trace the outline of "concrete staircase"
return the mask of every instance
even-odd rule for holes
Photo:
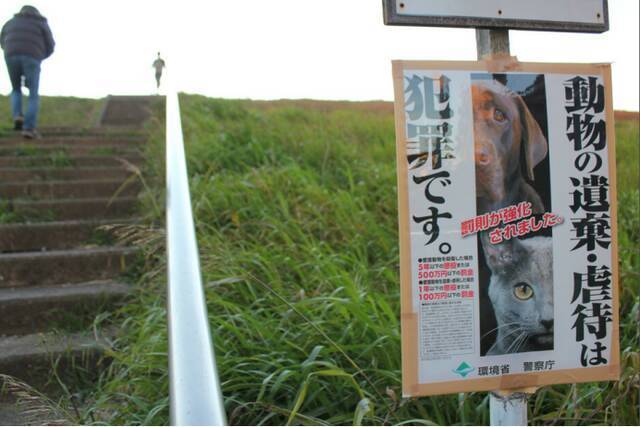
[[[121,128],[137,128],[149,115],[150,107],[152,103],[158,100],[159,96],[109,96],[101,115],[100,121],[102,125],[113,126],[117,126]]]
[[[140,184],[132,171],[142,164],[141,145],[145,139],[127,129],[127,133],[94,129],[83,133],[76,130],[67,133],[58,127],[39,141],[27,141],[18,137],[0,138],[0,374],[9,375],[37,387],[50,379],[53,365],[60,372],[76,369],[94,371],[109,337],[95,336],[91,326],[96,316],[124,302],[130,289],[126,276],[139,255],[136,248],[119,245],[106,227],[113,224],[130,224],[136,222],[136,205]],[[8,423],[22,423],[18,407],[13,404],[12,397],[2,392],[0,379],[0,425]],[[108,117],[115,117],[117,124],[131,126],[144,120],[139,104],[134,106],[136,120],[123,120],[127,113],[110,108],[107,103],[108,116],[103,115],[103,125],[109,125]]]

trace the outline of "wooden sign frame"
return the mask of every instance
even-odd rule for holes
[[[403,395],[407,397],[478,391],[520,389],[555,384],[618,380],[620,373],[618,259],[616,195],[615,133],[611,85],[611,68],[609,64],[566,64],[520,63],[513,60],[504,62],[488,59],[484,61],[393,61],[393,71],[395,102],[400,252]],[[611,241],[611,273],[612,311],[610,360],[606,365],[581,368],[510,374],[484,378],[470,378],[439,382],[421,383],[419,379],[420,362],[418,313],[414,311],[414,278],[412,272],[412,259],[416,257],[412,252],[408,178],[409,166],[407,160],[407,126],[405,106],[405,70],[448,70],[493,73],[513,73],[568,74],[598,76],[603,80],[605,101],[604,114],[606,123],[610,211]]]

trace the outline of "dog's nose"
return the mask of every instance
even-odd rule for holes
[[[488,150],[484,147],[477,147],[475,151],[475,155],[476,163],[481,165],[484,166],[488,165],[490,162],[490,157],[488,153]]]
[[[548,319],[550,320],[541,320],[541,324],[545,327],[547,331],[551,331],[553,330],[554,320],[552,319]]]

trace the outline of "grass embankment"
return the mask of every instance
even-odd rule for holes
[[[488,393],[472,393],[416,399],[401,399],[398,249],[393,115],[386,108],[310,103],[305,110],[289,102],[272,103],[216,100],[197,96],[181,97],[193,203],[212,330],[229,424],[387,424],[488,424]],[[622,381],[618,382],[545,387],[532,398],[529,417],[531,423],[638,424],[638,397],[640,358],[638,351],[638,317],[640,214],[638,204],[638,122],[618,124],[618,161],[620,213]],[[164,262],[158,233],[148,252],[158,265],[140,281],[135,301],[120,312],[127,334],[119,340],[110,372],[104,377],[89,413],[102,422],[121,424],[166,424],[168,420],[168,388]],[[161,157],[162,134],[158,133],[151,151]],[[161,172],[159,163],[151,174]]]
[[[58,97],[40,96],[40,108],[38,118],[38,128],[55,127],[87,128],[96,127],[104,100],[70,97]],[[11,136],[13,127],[12,117],[9,96],[0,96],[0,117],[2,120],[0,123],[0,136]],[[28,96],[23,96],[23,110],[26,110],[28,102]]]

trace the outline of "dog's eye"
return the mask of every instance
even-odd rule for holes
[[[498,122],[503,122],[506,120],[506,116],[504,112],[499,109],[495,108],[497,109],[494,109],[494,119]]]
[[[533,296],[534,292],[532,287],[528,284],[523,282],[518,282],[514,287],[514,296],[520,300],[527,300],[531,298]]]

